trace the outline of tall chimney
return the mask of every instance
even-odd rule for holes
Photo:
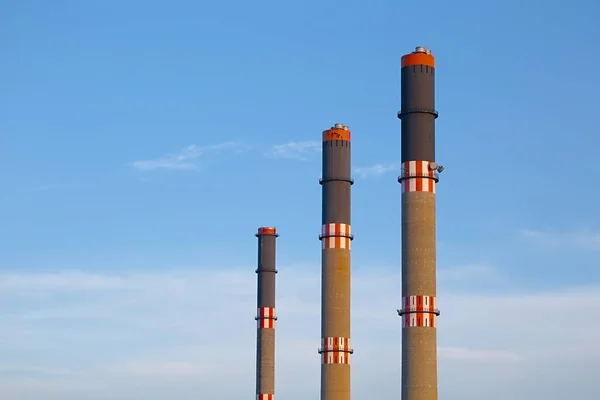
[[[276,239],[277,235],[275,227],[260,227],[256,235],[258,239],[258,268],[256,269],[258,285],[257,294],[257,346],[256,369],[256,400],[274,400],[275,326],[275,293],[276,255]]]
[[[438,181],[438,174],[443,168],[435,163],[435,120],[438,116],[434,102],[434,58],[430,50],[418,46],[415,51],[402,57],[401,62],[401,109],[398,113],[401,123],[401,174],[398,179],[401,185],[402,247],[402,308],[397,311],[402,319],[402,363],[401,400],[437,400],[437,362],[436,321],[439,311],[436,307],[436,204],[435,188]]]
[[[322,186],[322,229],[320,237],[322,248],[321,348],[318,350],[321,355],[321,400],[351,400],[351,390],[350,356],[353,352],[350,346],[351,313],[350,308],[351,272],[350,245],[352,238],[350,227],[351,208],[350,199],[351,186],[354,182],[351,178],[351,133],[346,125],[336,124],[331,128],[323,132],[322,178],[319,182]]]

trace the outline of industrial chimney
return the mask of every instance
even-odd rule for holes
[[[401,185],[402,250],[402,308],[397,311],[402,319],[402,363],[401,400],[437,400],[437,362],[436,321],[439,311],[436,307],[436,188],[439,173],[443,168],[435,163],[435,120],[438,116],[434,102],[434,58],[429,49],[417,47],[415,51],[402,57],[401,62],[401,109],[398,113],[401,123],[401,174],[398,179]]]
[[[256,377],[256,400],[274,400],[275,326],[275,297],[276,251],[276,239],[277,235],[275,227],[260,227],[256,235],[258,239],[258,267],[255,272],[257,273],[257,338]]]
[[[351,178],[351,133],[347,126],[337,124],[323,132],[322,175],[320,182],[322,186],[322,228],[320,238],[322,243],[321,346],[319,350],[321,357],[321,400],[351,400],[351,390],[350,355],[353,351],[350,346],[351,314],[350,310],[351,272],[350,245],[352,238],[350,226],[351,209],[350,198],[351,186],[354,182]]]

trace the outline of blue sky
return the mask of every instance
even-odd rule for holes
[[[0,41],[4,60],[0,65],[0,301],[0,376],[2,399],[132,399],[143,393],[150,400],[179,389],[181,399],[216,395],[217,383],[227,372],[239,374],[241,384],[218,393],[223,400],[252,394],[256,228],[267,224],[278,226],[279,313],[283,322],[278,329],[278,394],[293,399],[318,395],[318,296],[320,209],[320,132],[338,121],[349,126],[353,134],[353,225],[355,396],[378,389],[398,399],[399,321],[393,317],[400,295],[400,187],[396,180],[400,159],[399,57],[423,44],[436,55],[437,161],[446,167],[438,187],[438,264],[440,275],[440,396],[451,400],[492,391],[502,398],[530,398],[540,384],[548,388],[547,400],[564,398],[550,367],[555,364],[600,369],[600,354],[580,350],[600,332],[599,324],[584,317],[600,311],[600,218],[596,210],[599,192],[595,183],[599,75],[594,71],[600,60],[599,3],[589,0],[572,3],[554,1],[454,2],[344,1],[264,2],[1,0]],[[227,323],[244,338],[225,355],[212,350],[227,338],[211,327]],[[582,373],[566,379],[565,388],[584,399],[595,379]],[[567,327],[578,315],[556,315],[556,308],[571,312],[575,304],[589,328],[577,341]],[[478,329],[460,323],[463,309],[484,319]],[[383,354],[389,375],[368,376]],[[531,303],[538,333],[520,312],[526,305]],[[362,326],[370,307],[376,308],[377,324]],[[480,374],[478,388],[465,392],[471,374]],[[292,378],[300,373],[312,384],[300,385]],[[518,341],[531,336],[534,351]],[[513,316],[508,325],[497,323],[508,313]],[[98,387],[98,375],[114,389]],[[307,354],[294,359],[298,346]],[[235,372],[225,362],[236,359]],[[555,345],[576,340],[574,347]],[[498,387],[497,375],[509,383]]]

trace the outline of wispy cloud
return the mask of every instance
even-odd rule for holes
[[[154,159],[133,161],[130,165],[140,171],[150,171],[160,169],[186,171],[195,170],[199,167],[198,163],[202,157],[212,154],[216,154],[225,151],[240,150],[240,143],[236,142],[225,142],[223,143],[204,146],[190,145],[182,149],[178,152],[165,155]]]
[[[322,151],[322,142],[314,141],[301,141],[299,142],[290,142],[283,144],[274,145],[271,150],[267,155],[278,158],[283,158],[294,159],[302,161],[308,160],[310,156]]]
[[[52,375],[56,376],[63,375],[75,375],[79,374],[77,371],[69,369],[59,368],[46,367],[42,367],[27,365],[21,365],[16,364],[8,365],[0,365],[0,372],[11,373],[19,373],[39,375]]]
[[[242,268],[223,269],[199,268],[153,272],[90,273],[71,271],[52,273],[0,273],[0,314],[4,315],[0,333],[0,353],[5,354],[0,370],[0,398],[17,398],[24,393],[31,400],[75,400],[96,392],[101,398],[157,400],[175,392],[183,398],[240,397],[253,390],[256,327],[255,323],[256,279],[253,265]],[[600,333],[600,321],[588,317],[600,313],[600,287],[574,288],[566,290],[488,295],[468,289],[454,290],[454,282],[462,280],[476,286],[485,285],[489,277],[499,273],[486,266],[470,266],[448,269],[439,275],[438,304],[442,312],[438,322],[440,392],[447,399],[467,398],[472,393],[488,393],[487,400],[506,399],[506,392],[529,394],[544,387],[544,399],[553,400],[564,398],[552,390],[559,384],[568,385],[573,394],[583,398],[596,386],[595,372],[600,366],[600,350],[595,346]],[[355,396],[367,398],[375,386],[385,398],[399,398],[400,328],[397,314],[401,279],[396,269],[357,266],[353,279],[353,371]],[[316,265],[303,268],[281,265],[277,279],[277,358],[278,394],[296,400],[319,393],[318,349],[320,317],[320,272]],[[585,321],[585,329],[572,330],[572,321]],[[226,385],[234,378],[236,385]],[[517,400],[528,398],[514,395]]]
[[[486,363],[493,362],[508,362],[510,363],[524,361],[523,357],[513,352],[506,351],[486,350],[472,349],[456,347],[445,347],[441,346],[438,350],[440,357],[452,360],[475,362],[482,362]]]
[[[376,177],[384,174],[391,171],[400,170],[397,164],[388,163],[388,164],[383,163],[379,163],[370,166],[360,167],[354,168],[353,170],[356,175],[362,178]]]
[[[66,271],[58,273],[39,273],[19,274],[5,273],[0,275],[0,296],[9,294],[14,295],[27,295],[32,292],[75,290],[79,291],[102,290],[112,289],[122,287],[124,283],[123,278],[112,275],[108,275],[84,273],[72,271]]]
[[[156,361],[144,362],[137,361],[135,362],[128,362],[117,364],[109,365],[103,368],[104,371],[121,375],[130,375],[157,378],[169,378],[176,377],[185,379],[186,378],[200,377],[210,375],[211,369],[211,365],[195,362],[186,362],[172,361],[154,362]]]
[[[529,230],[522,230],[520,233],[520,239],[529,240],[541,245],[552,247],[571,247],[589,250],[600,250],[600,232],[596,232],[589,230],[572,231],[568,232]]]
[[[445,268],[440,268],[438,272],[438,276],[445,281],[449,282],[460,281],[465,282],[480,281],[502,281],[504,278],[498,269],[488,264],[467,264],[467,265]]]

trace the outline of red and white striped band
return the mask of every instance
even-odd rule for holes
[[[437,174],[435,169],[430,168],[431,162],[429,161],[409,161],[402,163],[401,174],[399,178],[400,184],[401,182],[402,193],[409,192],[426,192],[435,193],[435,188],[437,180]]]
[[[352,352],[350,345],[350,339],[342,337],[327,337],[322,339],[321,346],[321,351],[341,351]]]
[[[436,304],[436,296],[415,295],[413,296],[406,296],[402,298],[402,304],[403,310],[408,311],[421,311],[434,312]]]
[[[353,237],[351,234],[351,227],[349,224],[339,223],[330,223],[322,225],[322,232],[319,238],[322,242],[322,249],[338,248],[339,249],[346,249],[350,250],[351,246],[350,244]]]
[[[325,352],[321,354],[321,364],[350,364],[350,353],[335,351],[330,352]]]
[[[258,307],[258,311],[256,319],[258,322],[258,328],[265,329],[275,329],[275,320],[277,319],[275,315],[275,308],[271,307]]]
[[[322,356],[321,358],[322,364],[350,364],[350,355],[353,351],[350,346],[350,339],[342,337],[328,337],[322,338],[321,347],[319,350]]]
[[[436,297],[434,296],[414,295],[416,296],[406,296],[402,298],[402,309],[398,310],[398,314],[402,317],[402,328],[417,327],[436,327],[436,319],[439,314],[439,310],[436,307]]]
[[[274,400],[274,394],[257,394],[257,400]]]
[[[419,327],[429,327],[436,328],[436,321],[437,315],[430,313],[421,313],[413,313],[405,314],[401,316],[402,320],[402,328]]]

